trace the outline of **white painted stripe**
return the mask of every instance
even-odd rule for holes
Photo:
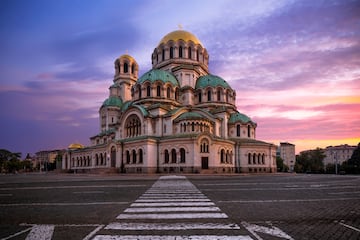
[[[171,214],[165,213],[163,214],[121,214],[116,218],[119,219],[191,219],[210,218],[228,218],[228,216],[224,213],[179,213]]]
[[[104,225],[98,224],[50,224],[56,227],[97,227],[102,226]],[[37,224],[21,223],[20,226],[35,226],[39,224]]]
[[[189,197],[189,196],[194,198],[197,197],[205,197],[205,195],[203,194],[197,194],[181,193],[170,193],[162,194],[164,193],[156,194],[150,194],[146,193],[141,196],[142,198],[145,197]]]
[[[186,178],[185,176],[171,175],[165,175],[167,176],[162,176],[158,179],[163,180],[167,180],[171,179],[169,180],[178,179],[186,179]]]
[[[155,240],[153,239],[160,240],[253,240],[250,236],[246,235],[233,236],[225,235],[196,235],[182,236],[160,235],[98,235],[92,240]]]
[[[312,202],[331,201],[339,201],[356,200],[360,200],[360,198],[326,198],[322,199],[288,199],[270,200],[234,200],[218,201],[218,203],[274,203],[293,202]]]
[[[111,223],[105,227],[105,229],[120,230],[133,230],[137,231],[160,230],[181,230],[200,229],[215,230],[213,229],[219,230],[223,230],[240,229],[240,227],[236,224],[232,224],[210,223],[156,223],[125,223],[113,222],[115,223]]]
[[[138,199],[166,199],[171,198],[169,199],[174,198],[194,198],[205,199],[209,199],[205,196],[190,196],[192,195],[186,196],[172,196],[168,195],[170,196],[142,196]]]
[[[101,225],[96,228],[91,232],[84,238],[82,239],[85,240],[89,240],[100,230],[105,226],[103,225]]]
[[[136,203],[139,202],[204,202],[209,201],[210,203],[210,199],[197,199],[199,198],[192,199],[188,199],[178,198],[176,199],[139,199],[135,201]]]
[[[298,187],[294,188],[284,187],[272,187],[274,188],[268,187],[270,188],[218,188],[220,189],[210,188],[202,189],[202,191],[220,192],[223,191],[285,191],[304,190],[312,190],[315,188],[308,187]],[[332,187],[321,187],[315,189],[319,190],[340,189],[351,189],[358,188],[358,186],[336,186]]]
[[[221,210],[217,207],[156,207],[152,208],[128,208],[123,212],[130,213],[149,212],[218,212]]]
[[[340,222],[338,223],[343,226],[358,232],[360,232],[360,229],[357,228],[347,224]]]
[[[153,203],[135,203],[131,204],[131,207],[164,207],[169,206],[167,207],[180,206],[212,206],[216,205],[212,202],[155,202]]]
[[[259,232],[268,235],[277,237],[282,239],[293,240],[295,240],[293,238],[284,232],[280,229],[274,226],[269,227],[252,224],[246,222],[242,222],[242,225],[259,240],[264,240],[255,232]]]
[[[75,203],[71,202],[69,203],[16,203],[0,204],[0,207],[8,207],[27,206],[79,206],[98,205],[122,205],[130,203],[128,202],[93,202]]]
[[[73,192],[73,194],[97,194],[101,193],[101,194],[105,192],[103,191],[82,191],[78,192]]]
[[[54,230],[54,225],[37,225],[33,226],[29,234],[27,235],[26,240],[51,240]]]
[[[33,228],[28,228],[26,229],[16,233],[3,238],[0,240],[6,240],[11,239],[26,232],[31,230]]]

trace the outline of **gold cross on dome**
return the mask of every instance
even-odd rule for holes
[[[181,31],[183,28],[182,24],[178,24],[178,27]]]

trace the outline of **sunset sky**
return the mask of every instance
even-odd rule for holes
[[[279,0],[202,0],[134,0],[63,0],[59,1],[37,0],[0,0],[0,147],[23,154],[66,147],[75,141],[89,146],[89,138],[99,133],[98,109],[108,95],[108,87],[113,84],[114,60],[127,52],[138,61],[141,75],[151,68],[151,54],[163,36],[181,27],[197,36],[206,48],[210,57],[210,72],[223,78],[237,91],[237,109],[252,118],[257,124],[257,139],[279,144],[282,140],[295,144],[297,153],[303,150],[342,144],[357,145],[360,141],[360,1],[334,0],[283,1]]]

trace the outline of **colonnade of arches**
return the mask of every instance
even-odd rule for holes
[[[177,150],[174,148],[170,149],[172,150],[165,149],[163,153],[164,157],[163,162],[165,163],[163,164],[176,163],[185,163],[186,161],[186,151],[184,148],[180,148],[178,153]],[[179,160],[178,158],[179,155]]]
[[[265,154],[263,153],[248,153],[248,164],[251,165],[265,165]]]
[[[166,45],[164,44],[155,49],[152,55],[152,63],[153,67],[158,64],[164,61],[171,59],[185,59],[194,60],[204,64],[208,67],[208,54],[205,48],[200,45],[187,44],[183,41],[179,40],[181,41],[175,42],[170,42]]]
[[[220,154],[220,163],[225,164],[232,164],[233,162],[233,155],[232,151],[223,149],[221,149]]]
[[[147,98],[151,97],[156,98],[163,98],[170,99],[178,101],[179,99],[179,88],[174,86],[170,84],[165,84],[161,81],[158,81],[154,83],[148,81],[141,84],[137,84],[131,89],[132,93],[132,97],[136,100],[142,99],[143,98]]]
[[[229,89],[225,89],[221,87],[213,88],[209,87],[204,89],[199,89],[196,91],[197,101],[198,103],[217,102],[221,102],[221,103],[225,102],[231,104],[235,104],[236,96],[235,92]]]
[[[126,150],[125,152],[126,164],[143,164],[143,151],[141,148],[137,150],[134,149],[130,150]]]
[[[125,126],[126,137],[135,137],[141,135],[141,122],[138,116],[134,114],[130,116],[129,116],[126,121]]]
[[[180,123],[180,133],[198,132],[211,132],[211,126],[209,122],[203,121],[199,121],[184,121]]]
[[[71,163],[71,167],[83,167],[102,166],[106,166],[107,164],[106,157],[106,153],[97,153],[94,155],[81,156],[73,157],[72,156]],[[93,160],[93,156],[94,156],[94,163],[91,161]]]

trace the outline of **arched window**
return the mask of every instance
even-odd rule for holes
[[[237,127],[237,136],[240,137],[241,132],[241,128],[239,124],[235,127]]]
[[[258,157],[258,164],[261,164],[261,154],[259,152]]]
[[[151,87],[149,86],[147,86],[147,97],[150,97],[151,93]]]
[[[170,47],[170,59],[174,58],[173,57],[173,51],[174,51],[173,47]]]
[[[169,154],[168,150],[165,150],[164,155],[164,163],[169,163]]]
[[[167,89],[167,98],[170,98],[171,94],[171,89],[169,86]]]
[[[192,122],[192,131],[195,131],[195,124],[196,123]]]
[[[165,59],[165,49],[162,49],[162,61],[166,60]]]
[[[141,149],[140,148],[138,153],[139,159],[139,163],[143,163],[143,150]]]
[[[211,90],[208,90],[207,95],[207,100],[210,101],[211,101]]]
[[[197,50],[196,55],[196,60],[199,61],[199,50]]]
[[[158,59],[159,55],[158,57],[158,53],[156,53],[156,58],[157,64],[159,60]]]
[[[262,154],[262,164],[265,164],[265,154]]]
[[[100,165],[103,165],[104,163],[104,157],[102,152],[100,155]]]
[[[188,58],[191,59],[192,57],[192,50],[190,46],[188,49]]]
[[[250,132],[251,128],[250,130],[250,125],[248,125],[248,137],[252,136],[251,135]]]
[[[157,97],[160,97],[161,95],[161,88],[158,84],[157,89]]]
[[[229,151],[227,151],[225,157],[226,157],[225,162],[228,163],[229,161]]]
[[[135,71],[135,66],[136,65],[132,64],[131,69],[131,70],[132,75]]]
[[[181,45],[179,48],[179,58],[182,58],[183,56],[183,51],[182,53],[183,49]]]
[[[179,96],[179,90],[177,87],[175,90],[175,100],[178,100]]]
[[[203,153],[208,153],[209,151],[209,144],[207,140],[205,139],[201,142],[200,147],[200,152]]]
[[[134,114],[127,118],[125,125],[126,135],[128,137],[132,137],[136,136],[141,135],[141,122],[137,115]]]
[[[253,157],[253,164],[256,164],[256,154],[254,152]]]
[[[224,163],[225,154],[225,150],[223,149],[222,148],[220,155],[220,162],[223,163]]]
[[[132,150],[132,163],[135,164],[136,164],[137,160],[136,151],[134,150]]]
[[[176,155],[176,151],[177,150],[173,149],[171,151],[171,161],[172,163],[176,163],[176,161],[177,155],[176,157],[177,153]]]
[[[129,164],[130,164],[130,153],[127,149],[126,154],[126,163]]]
[[[181,163],[185,163],[186,161],[186,153],[184,148],[181,148],[180,151],[180,161]]]
[[[200,104],[202,101],[202,93],[200,91],[198,94],[198,100]]]
[[[125,62],[123,68],[124,66],[124,73],[128,73],[128,63]]]
[[[138,94],[139,100],[142,96],[142,92],[140,84],[138,87]]]
[[[96,166],[99,165],[99,157],[97,153],[95,156],[95,162]]]
[[[219,89],[217,92],[217,101],[221,101],[221,92]]]

